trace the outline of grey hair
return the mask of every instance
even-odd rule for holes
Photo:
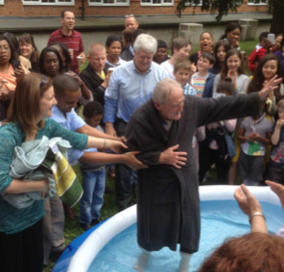
[[[152,53],[155,54],[157,50],[157,45],[158,47],[157,41],[154,37],[148,34],[140,34],[136,39],[134,43],[133,47],[136,53],[138,53],[141,49],[148,53]]]
[[[165,104],[168,96],[174,88],[182,88],[181,84],[171,78],[166,78],[157,83],[153,91],[152,95],[152,99],[153,101],[156,100],[161,104]]]

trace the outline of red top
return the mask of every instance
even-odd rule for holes
[[[77,62],[77,56],[84,51],[84,48],[82,38],[80,33],[74,30],[72,30],[72,34],[70,36],[66,36],[62,31],[62,26],[61,28],[53,32],[50,36],[48,41],[48,45],[53,42],[61,42],[66,44],[68,48],[68,49],[72,49],[74,50],[73,54],[72,63],[69,68],[73,71],[79,74],[79,68]]]
[[[259,61],[259,60],[265,56],[267,50],[264,48],[259,48],[257,51],[256,47],[250,56],[249,55],[248,63],[248,67],[254,74],[254,72]]]

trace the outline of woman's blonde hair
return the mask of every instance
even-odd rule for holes
[[[27,135],[32,135],[37,133],[38,127],[43,127],[44,123],[42,119],[38,125],[37,122],[40,115],[40,101],[44,93],[48,89],[52,86],[52,80],[41,74],[32,73],[25,76],[19,81],[17,85],[10,105],[7,114],[7,118],[4,123],[18,122],[21,126]]]

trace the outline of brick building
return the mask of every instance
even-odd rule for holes
[[[135,14],[136,16],[151,15],[172,15],[176,14],[176,8],[178,1],[175,0],[0,0],[0,17],[51,17],[58,16],[63,8],[72,10],[76,16],[80,16],[82,12],[80,8],[83,1],[85,6],[84,15],[88,17],[97,16],[121,16],[127,14]],[[268,11],[268,0],[243,0],[243,4],[238,8],[238,13],[263,13]],[[192,14],[194,8],[190,7],[183,11],[183,14]],[[202,14],[200,7],[197,4],[195,11],[195,14]],[[189,3],[194,0],[188,0]]]

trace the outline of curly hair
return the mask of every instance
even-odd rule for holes
[[[284,248],[284,239],[278,236],[254,232],[237,238],[232,238],[226,241],[223,245],[216,249],[210,257],[205,260],[198,272],[277,272],[284,271],[284,260],[283,256]]]

